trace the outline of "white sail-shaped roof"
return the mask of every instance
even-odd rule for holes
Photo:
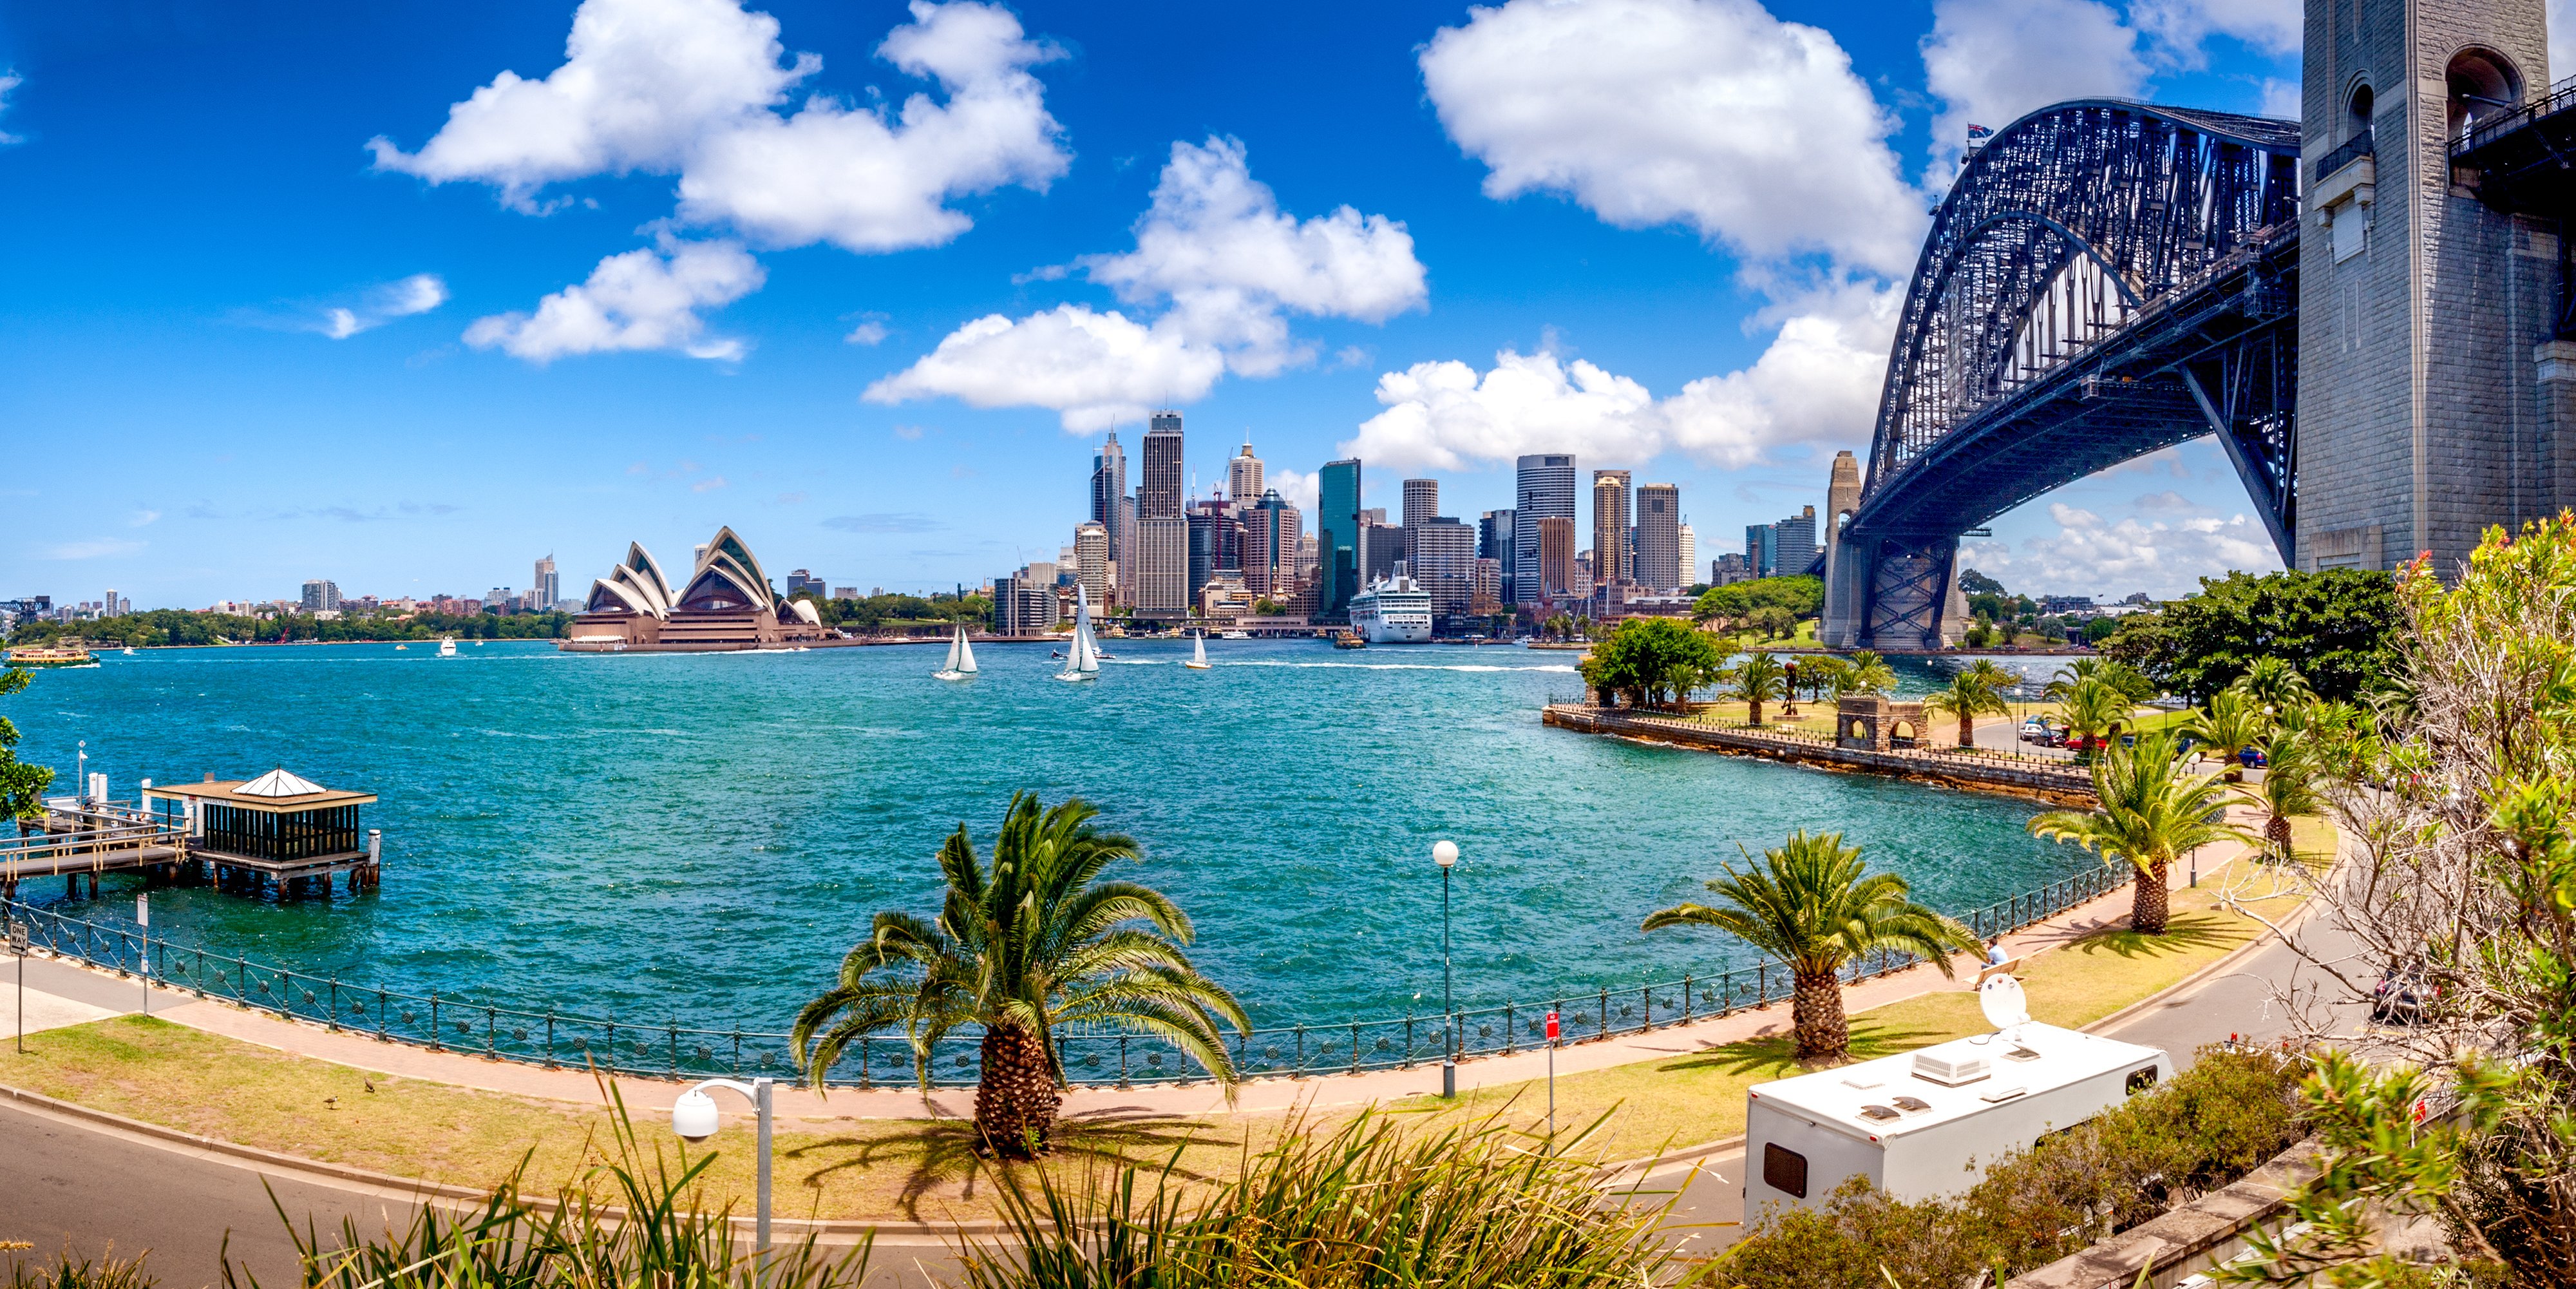
[[[287,771],[281,767],[241,785],[233,790],[236,795],[272,798],[287,798],[321,794],[326,790],[319,785]]]

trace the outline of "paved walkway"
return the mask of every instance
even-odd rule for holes
[[[543,1067],[394,1043],[167,989],[154,989],[151,1011],[160,1018],[256,1045],[384,1074],[566,1102],[600,1105],[604,1099],[598,1081],[586,1070]],[[1063,1113],[1083,1117],[1200,1116],[1353,1106],[1439,1092],[1440,1066],[1432,1061],[1409,1069],[1244,1081],[1231,1106],[1214,1084],[1077,1087],[1066,1096]],[[1791,1013],[1785,1001],[1771,1007],[1561,1047],[1555,1057],[1559,1076],[1694,1053],[1789,1030]],[[926,1098],[914,1089],[780,1089],[774,1106],[781,1117],[812,1120],[965,1117],[972,1113],[972,1088],[941,1088]],[[140,981],[40,957],[29,962],[30,1022],[41,1014],[67,1024],[140,1010],[143,991]],[[2021,959],[2070,942],[2125,918],[2132,897],[2127,885],[2005,939],[2007,954]],[[1971,955],[1954,958],[1954,979],[1924,964],[1846,988],[1845,1007],[1855,1013],[1932,992],[1970,988],[1979,964]],[[1473,1058],[1457,1068],[1462,1090],[1518,1083],[1546,1076],[1547,1052],[1537,1047],[1517,1055]],[[666,1111],[688,1082],[620,1075],[618,1089],[631,1109]],[[2189,869],[2180,864],[2172,877],[2179,888]]]

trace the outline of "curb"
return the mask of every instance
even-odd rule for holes
[[[445,1200],[478,1205],[489,1198],[490,1190],[469,1188],[271,1151],[204,1136],[91,1108],[7,1085],[0,1085],[0,1099],[61,1117],[103,1126],[171,1145],[183,1146],[288,1172],[314,1175],[372,1186],[425,1200]],[[943,1223],[870,1221],[855,1219],[820,1219],[773,1216],[771,1226],[818,1235],[890,1234],[928,1236],[1009,1234],[1007,1225],[990,1221]],[[558,1207],[552,1197],[525,1196],[532,1208],[551,1211]],[[755,1218],[738,1215],[731,1220],[738,1228],[749,1229]]]

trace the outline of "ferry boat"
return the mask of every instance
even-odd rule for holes
[[[84,646],[75,644],[60,646],[24,646],[7,650],[7,665],[13,667],[42,667],[81,666],[93,664],[94,658]]]
[[[1428,642],[1432,636],[1433,617],[1431,596],[1413,578],[1406,576],[1380,580],[1352,598],[1349,610],[1351,624],[1367,644]]]

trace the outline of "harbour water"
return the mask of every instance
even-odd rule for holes
[[[5,708],[27,736],[20,755],[58,768],[57,791],[70,791],[76,739],[122,798],[137,782],[249,777],[280,765],[328,785],[379,792],[366,821],[387,837],[383,887],[364,896],[255,901],[195,888],[154,893],[155,932],[342,980],[646,1021],[781,1028],[880,909],[937,910],[936,848],[960,821],[984,842],[1015,789],[1088,798],[1147,855],[1126,873],[1171,894],[1197,922],[1196,959],[1268,1025],[1439,1008],[1441,881],[1429,848],[1445,836],[1464,852],[1451,889],[1459,1005],[1478,1006],[1707,972],[1753,956],[1709,932],[1638,932],[1647,911],[1702,895],[1701,880],[1796,828],[1839,830],[1941,909],[1980,906],[2085,867],[2084,855],[2025,835],[2033,805],[1891,781],[1606,740],[1541,727],[1539,704],[1578,691],[1571,655],[1504,647],[1335,651],[1320,642],[1210,641],[1211,671],[1183,669],[1188,642],[1112,641],[1098,684],[1050,684],[1058,663],[1037,645],[980,647],[975,680],[939,683],[935,647],[673,656],[563,655],[544,642],[463,645],[455,658],[385,645],[159,650],[44,675]],[[95,904],[35,885],[21,892],[71,913],[130,922],[130,890],[112,878]],[[1921,663],[1899,663],[1907,692],[1930,685]]]

